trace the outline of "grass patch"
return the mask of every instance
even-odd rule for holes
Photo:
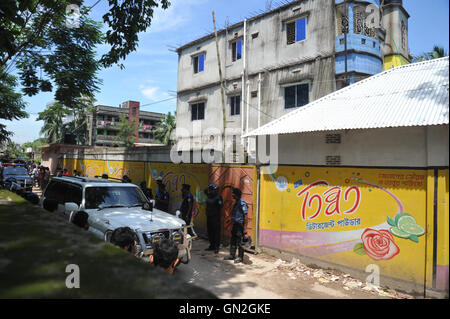
[[[215,298],[214,295],[205,290],[177,280],[163,271],[143,262],[126,252],[69,223],[64,219],[32,205],[17,195],[5,190],[0,190],[0,298],[161,298],[165,299],[206,298]],[[80,288],[67,289],[65,285],[68,274],[65,267],[70,264],[78,265],[80,270]]]

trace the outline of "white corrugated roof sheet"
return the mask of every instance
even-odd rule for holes
[[[310,103],[250,132],[246,136],[269,135],[321,131],[416,126],[440,125],[449,123],[449,56],[439,59],[411,64],[391,69],[363,80]]]

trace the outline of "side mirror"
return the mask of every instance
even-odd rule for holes
[[[181,213],[178,209],[176,212],[176,217],[179,218],[179,217],[181,214]]]
[[[70,202],[66,203],[65,203],[64,207],[65,215],[69,215],[69,217],[72,212],[76,212],[79,210],[79,206],[76,203]]]
[[[147,202],[142,205],[142,207],[144,210],[153,211],[153,203],[150,201]]]

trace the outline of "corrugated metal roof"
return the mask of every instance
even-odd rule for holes
[[[415,126],[440,125],[449,123],[449,56],[439,59],[411,64],[395,68],[373,76],[312,102],[252,131],[244,136],[270,135],[307,132],[394,127]]]

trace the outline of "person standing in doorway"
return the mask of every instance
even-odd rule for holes
[[[218,193],[218,187],[214,184],[210,184],[208,188],[204,190],[207,197],[206,202],[207,229],[207,231],[210,244],[206,251],[213,251],[217,254],[219,251],[221,235],[221,213],[223,206],[223,201],[222,197]]]
[[[232,196],[235,201],[233,208],[232,207],[231,219],[233,226],[232,226],[230,246],[230,255],[224,258],[226,260],[234,260],[234,263],[242,263],[244,258],[244,248],[242,242],[247,221],[248,206],[246,202],[241,198],[242,194],[241,190],[237,188],[232,188]],[[236,251],[238,248],[238,256],[236,259]]]

